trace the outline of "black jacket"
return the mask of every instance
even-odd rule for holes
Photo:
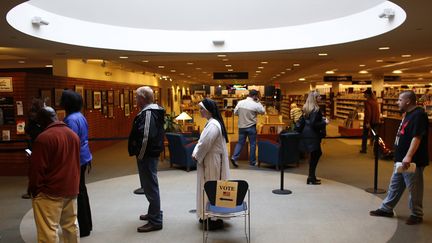
[[[129,136],[128,147],[128,151],[130,156],[137,156],[137,158],[141,160],[145,157],[158,157],[163,150],[164,146],[163,144],[164,140],[164,124],[165,110],[161,107],[156,104],[150,104],[137,114],[133,122],[131,131]]]
[[[300,138],[300,150],[304,152],[312,152],[318,150],[320,147],[321,139],[326,136],[326,124],[320,111],[321,110],[316,110],[318,111],[313,111],[306,119],[303,115],[298,122],[297,132],[301,133]]]

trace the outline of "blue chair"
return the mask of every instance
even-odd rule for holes
[[[176,133],[165,133],[166,137],[168,141],[168,145],[170,156],[170,165],[171,167],[175,164],[185,167],[188,172],[189,172],[191,168],[196,168],[196,162],[192,158],[192,153],[196,145],[196,141],[187,137],[182,134]]]
[[[231,182],[237,182],[237,193],[235,206],[231,208],[229,207],[216,206],[217,184],[218,181],[212,180],[214,181],[207,181],[204,185],[202,206],[203,210],[204,221],[207,225],[205,228],[203,225],[203,242],[206,242],[208,237],[209,222],[210,218],[222,218],[244,217],[244,232],[248,243],[250,242],[250,195],[249,186],[247,182],[243,180],[228,180]],[[206,194],[209,202],[205,203]],[[248,195],[247,202],[245,200],[246,194]]]
[[[279,136],[279,142],[275,142],[274,140],[263,138],[259,138],[257,143],[258,147],[258,167],[261,163],[266,163],[275,166],[277,170],[281,164],[285,165],[295,163],[298,168],[300,158],[299,143],[299,134],[295,132],[288,132],[286,133],[281,133]]]

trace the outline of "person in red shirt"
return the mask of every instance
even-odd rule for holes
[[[77,197],[79,190],[80,168],[80,141],[77,135],[62,122],[58,120],[54,109],[50,107],[43,107],[37,113],[37,121],[44,130],[38,136],[33,143],[29,173],[29,191],[32,197],[32,204],[38,237],[38,242],[59,242],[58,228],[61,227],[63,232],[62,236],[64,242],[79,242],[79,229],[77,223]]]
[[[367,151],[367,141],[370,129],[373,129],[375,132],[378,127],[380,120],[380,116],[379,105],[376,98],[371,89],[367,89],[364,93],[366,100],[364,103],[364,118],[363,125],[362,146],[360,152],[361,153],[366,153]]]

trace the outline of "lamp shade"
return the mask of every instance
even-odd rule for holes
[[[175,118],[175,120],[192,120],[193,118],[189,116],[186,112],[182,112],[180,115]]]

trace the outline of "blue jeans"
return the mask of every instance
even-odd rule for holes
[[[392,212],[394,208],[400,199],[405,189],[408,188],[410,194],[409,197],[409,207],[413,216],[422,217],[423,215],[422,203],[423,199],[423,175],[424,167],[417,167],[415,173],[396,173],[396,167],[394,170],[390,183],[387,196],[383,201],[380,209],[387,212]]]
[[[141,160],[137,160],[138,167],[141,183],[142,188],[144,189],[144,193],[149,203],[148,211],[147,213],[149,217],[149,222],[154,225],[162,225],[163,215],[162,217],[162,212],[160,209],[160,198],[158,181],[157,174],[157,170],[158,158],[145,157]]]
[[[256,138],[257,130],[256,132],[256,127],[255,125],[247,128],[239,128],[239,133],[238,142],[235,147],[234,153],[233,153],[232,157],[233,161],[234,159],[236,162],[240,155],[240,153],[246,141],[247,136],[248,137],[250,145],[250,157],[249,157],[251,166],[256,164]]]

